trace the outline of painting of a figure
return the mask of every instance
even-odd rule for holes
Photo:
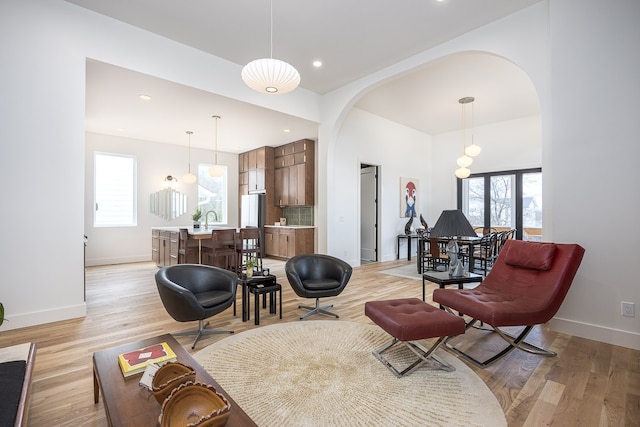
[[[401,217],[416,217],[416,207],[418,192],[418,180],[410,178],[401,178]]]

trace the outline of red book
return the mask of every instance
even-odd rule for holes
[[[124,353],[118,355],[118,362],[124,376],[126,377],[143,372],[150,363],[160,364],[175,360],[178,358],[165,341],[161,343],[157,344],[133,351]]]

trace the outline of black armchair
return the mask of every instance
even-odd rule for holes
[[[197,330],[172,334],[178,336],[195,335],[192,350],[201,336],[205,334],[226,333],[233,333],[233,330],[217,330],[207,329],[208,323],[203,321],[225,310],[234,303],[238,279],[235,273],[220,268],[197,264],[179,264],[162,268],[155,275],[156,282],[160,297],[165,308],[171,317],[180,322],[199,321],[199,326]]]
[[[334,306],[333,305],[319,306],[319,298],[339,295],[345,288],[352,274],[352,267],[347,263],[337,258],[328,255],[316,254],[304,254],[290,258],[285,265],[285,272],[293,290],[300,297],[316,299],[315,307],[301,305],[297,307],[310,310],[299,318],[303,319],[313,314],[324,314],[339,318],[337,314],[325,310]]]

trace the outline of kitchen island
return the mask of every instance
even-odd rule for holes
[[[206,229],[203,225],[199,228],[187,227],[152,227],[152,260],[160,267],[171,265],[178,264],[179,232],[180,228],[186,228],[188,233],[187,247],[198,247],[198,257],[191,257],[186,260],[187,263],[201,263],[202,259],[201,255],[203,247],[211,247],[211,232],[214,230],[224,230],[231,229],[238,230],[234,227],[222,227],[218,226],[214,227],[210,226]]]

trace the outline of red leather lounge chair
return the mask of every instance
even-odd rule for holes
[[[514,240],[507,240],[493,267],[482,283],[474,289],[436,289],[433,293],[433,301],[441,304],[451,312],[460,312],[471,318],[466,324],[467,330],[479,322],[488,325],[508,343],[507,347],[483,361],[478,360],[447,342],[447,346],[457,353],[479,366],[485,367],[506,355],[515,348],[535,354],[550,356],[556,356],[554,352],[538,347],[524,341],[534,326],[549,321],[559,309],[575,276],[584,254],[584,249],[576,244],[564,244],[529,242]],[[506,334],[500,327],[523,326],[522,332],[516,337]]]

